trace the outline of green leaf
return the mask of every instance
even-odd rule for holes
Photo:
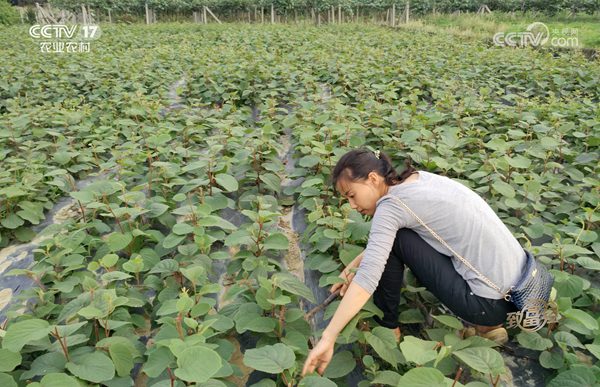
[[[594,319],[591,315],[582,310],[576,309],[571,308],[563,312],[563,315],[568,318],[576,321],[584,325],[587,329],[594,330],[598,330],[598,321]]]
[[[477,371],[486,374],[490,374],[496,376],[505,372],[504,360],[500,354],[493,349],[486,347],[475,347],[473,348],[468,348],[453,352],[453,355],[463,362],[468,366]]]
[[[576,262],[584,268],[590,270],[600,270],[600,261],[595,260],[589,257],[580,257],[578,258],[577,258]]]
[[[132,277],[131,275],[120,271],[114,271],[112,272],[108,272],[103,274],[101,277],[103,281],[110,282],[120,280],[124,280]]]
[[[24,220],[20,217],[13,213],[13,214],[8,215],[7,217],[0,220],[0,224],[6,228],[11,229],[16,229],[24,224]]]
[[[528,332],[524,331],[517,334],[517,339],[520,345],[525,348],[541,351],[551,348],[554,345],[550,339],[543,338],[539,333],[535,332]]]
[[[132,368],[134,364],[132,354],[126,344],[120,343],[113,343],[109,348],[109,354],[112,359],[116,369],[118,375],[123,377],[129,375]]]
[[[510,198],[514,198],[515,196],[515,192],[512,186],[505,182],[498,180],[493,183],[492,182],[492,187],[498,192],[504,196]]]
[[[586,344],[585,347],[598,359],[600,359],[600,344]]]
[[[298,387],[336,387],[335,383],[327,378],[316,375],[311,375],[305,377],[299,382]]]
[[[0,386],[5,387],[17,387],[17,384],[12,376],[8,374],[2,373],[0,373]]]
[[[385,371],[380,371],[376,373],[375,378],[370,382],[373,384],[383,384],[391,386],[398,386],[400,381],[401,376],[399,373],[389,370],[383,370]]]
[[[278,193],[280,191],[281,185],[281,179],[276,175],[272,173],[267,173],[263,175],[260,175],[260,180],[271,190]]]
[[[42,387],[81,387],[80,383],[74,378],[64,373],[49,373],[42,378],[40,383]]]
[[[14,352],[20,352],[25,345],[31,342],[47,337],[52,328],[47,321],[39,319],[31,319],[10,324],[2,341],[2,347]]]
[[[180,244],[186,237],[186,235],[177,235],[173,233],[171,233],[166,237],[162,240],[162,245],[165,249],[169,249],[174,247]]]
[[[274,285],[284,290],[296,295],[303,297],[313,303],[316,303],[316,300],[311,290],[302,282],[298,278],[291,274],[286,272],[278,272],[272,276],[272,278]]]
[[[418,367],[408,370],[400,379],[398,386],[407,387],[444,387],[448,386],[446,379],[442,373],[442,372],[437,369],[428,367]]]
[[[393,352],[393,350],[395,347],[395,341],[393,338],[391,342],[386,342],[376,335],[375,335],[370,332],[365,332],[364,335],[366,340],[372,347],[379,356],[384,360],[390,364],[397,370],[397,361],[396,357]]]
[[[225,191],[230,192],[238,190],[238,184],[237,180],[233,176],[226,174],[217,174],[215,177],[216,182],[222,187],[223,187]]]
[[[195,346],[184,349],[179,355],[177,359],[178,368],[175,371],[175,375],[179,378],[185,381],[190,382],[202,383],[205,382],[218,372],[222,365],[222,360],[218,353],[211,349],[204,347]]]
[[[236,230],[239,228],[227,220],[220,217],[213,215],[207,215],[197,221],[198,225],[207,227],[214,226],[219,227],[225,230]]]
[[[424,340],[411,336],[406,336],[400,344],[400,348],[406,360],[415,364],[422,365],[436,359],[437,355],[437,351],[433,349],[437,344],[437,342]]]
[[[463,324],[459,321],[456,317],[448,315],[432,315],[433,318],[443,324],[451,328],[460,330],[464,328]]]
[[[287,250],[289,247],[289,241],[287,237],[282,233],[276,232],[278,233],[273,233],[267,236],[264,241],[264,249],[271,250]]]
[[[596,378],[592,370],[586,367],[577,367],[577,369],[570,369],[566,371],[561,372],[555,378],[551,380],[547,387],[592,387],[597,385]]]
[[[101,264],[106,267],[113,267],[118,262],[119,256],[115,254],[108,254],[104,256],[100,261]]]
[[[164,273],[170,273],[168,274],[175,272],[179,270],[179,265],[177,261],[172,259],[165,259],[163,260],[162,260],[152,268],[149,272],[149,274]]]
[[[564,358],[562,354],[555,352],[543,351],[540,355],[539,360],[540,364],[545,368],[552,369],[559,369],[563,367],[564,363]]]
[[[114,232],[109,234],[106,241],[108,246],[110,250],[114,252],[119,251],[123,249],[129,245],[132,240],[132,236],[129,232],[124,234],[119,232]]]
[[[158,377],[169,365],[174,359],[173,355],[169,349],[165,347],[154,348],[156,349],[149,353],[148,360],[143,367],[143,372],[147,374],[149,377],[154,378]]]
[[[328,378],[338,378],[343,377],[350,373],[354,369],[356,365],[356,361],[353,355],[350,351],[342,351],[335,354],[332,359],[325,371],[324,376]]]
[[[18,197],[20,196],[27,195],[27,192],[18,187],[14,186],[9,186],[0,190],[0,195],[4,195],[8,198]]]
[[[84,355],[77,359],[77,362],[68,362],[65,367],[74,375],[81,379],[96,383],[98,383],[112,379],[115,375],[115,368],[113,363],[110,358],[101,352],[93,352]]]
[[[49,373],[59,373],[65,370],[66,359],[62,353],[53,352],[49,352],[35,358],[32,363],[29,371],[25,371],[22,375],[22,379],[30,379],[36,376],[45,375]]]
[[[9,372],[15,369],[19,364],[20,366],[22,360],[20,352],[14,352],[4,348],[0,350],[0,372]]]
[[[194,231],[194,227],[186,223],[178,223],[173,226],[172,232],[175,234],[180,235],[185,235],[193,232]]]
[[[149,210],[148,216],[151,218],[155,218],[160,216],[166,212],[169,208],[169,206],[163,203],[151,203],[148,207],[150,211]]]
[[[311,155],[309,155],[302,157],[298,162],[298,164],[302,167],[309,168],[313,167],[319,163],[320,161],[320,157]]]
[[[247,350],[244,355],[243,362],[246,366],[251,367],[257,370],[273,374],[278,374],[295,365],[295,355],[292,349],[286,345],[278,342],[277,344],[264,346],[259,348]]]

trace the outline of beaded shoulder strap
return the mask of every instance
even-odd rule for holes
[[[474,267],[468,261],[455,251],[434,231],[416,214],[400,199],[393,195],[388,195],[393,199],[397,201],[413,216],[443,245],[447,248],[458,258],[470,269],[480,276],[484,282],[504,296],[506,300],[510,300],[510,295],[507,293],[503,293],[501,289],[493,282],[487,277]]]

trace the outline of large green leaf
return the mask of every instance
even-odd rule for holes
[[[504,361],[500,353],[493,349],[486,347],[472,347],[453,352],[453,355],[470,367],[479,372],[486,374],[491,374],[495,376],[504,373],[505,371]]]
[[[178,367],[175,371],[175,375],[179,378],[185,381],[190,382],[202,383],[205,382],[218,372],[222,365],[222,360],[218,353],[211,349],[205,347],[195,346],[183,350],[177,357],[177,363]]]
[[[45,375],[49,373],[61,373],[65,368],[66,362],[66,358],[62,353],[54,352],[50,352],[35,358],[30,367],[30,370],[23,373],[22,376],[23,379],[30,379],[36,376]]]
[[[4,349],[0,349],[0,372],[9,372],[15,369],[21,362],[22,358],[20,353],[11,351],[3,348]]]
[[[554,345],[551,340],[544,338],[537,332],[530,332],[522,331],[517,336],[518,343],[525,348],[542,351],[550,348]]]
[[[373,348],[378,355],[384,360],[390,364],[397,370],[397,361],[396,357],[393,352],[395,348],[395,340],[392,333],[392,341],[386,341],[380,337],[369,332],[365,332],[364,335],[367,341]]]
[[[148,361],[144,364],[143,368],[143,372],[152,378],[158,377],[167,367],[171,362],[175,360],[171,352],[168,348],[164,347],[158,347],[153,350],[148,356]]]
[[[401,351],[407,361],[420,365],[427,363],[436,359],[437,355],[437,351],[434,349],[438,342],[424,340],[411,336],[406,336],[400,344]]]
[[[81,387],[80,383],[73,377],[69,375],[62,373],[49,373],[44,376],[41,380],[41,387]]]
[[[109,354],[112,359],[116,369],[117,374],[120,376],[128,376],[134,364],[132,354],[128,346],[122,343],[113,343],[109,348]]]
[[[39,319],[31,319],[10,324],[2,341],[2,347],[14,352],[19,352],[26,344],[44,338],[51,332],[52,328],[47,321]]]
[[[76,362],[68,362],[65,367],[74,375],[81,379],[89,381],[94,383],[98,383],[112,379],[115,375],[115,368],[113,363],[110,358],[101,352],[92,352],[79,357]]]
[[[278,287],[293,294],[301,296],[313,303],[316,303],[316,300],[311,290],[302,282],[298,278],[291,274],[286,272],[278,272],[272,276],[273,283]]]
[[[438,369],[427,367],[419,367],[411,369],[402,376],[398,384],[399,387],[448,387],[447,379]]]
[[[588,329],[593,330],[597,330],[599,326],[598,325],[598,321],[589,314],[584,311],[579,309],[575,309],[571,308],[563,312],[563,315],[568,318],[576,321],[582,324]]]
[[[299,382],[298,387],[336,387],[335,383],[327,378],[316,375],[310,375],[305,377]]]
[[[216,182],[222,187],[224,188],[224,190],[229,192],[238,190],[238,184],[237,180],[233,176],[226,174],[217,174],[215,177]]]
[[[356,365],[356,361],[351,351],[342,351],[335,354],[332,359],[325,371],[324,376],[328,378],[339,378],[345,376],[349,373],[354,369]]]
[[[132,240],[132,235],[129,233],[125,233],[115,232],[108,235],[106,242],[111,251],[115,252],[123,249],[129,245]]]
[[[273,344],[254,349],[250,349],[245,352],[243,362],[246,366],[251,367],[257,370],[274,374],[278,374],[291,367],[295,364],[295,355],[292,349],[286,345],[281,343]]]
[[[263,243],[265,249],[278,250],[287,250],[289,247],[289,241],[287,237],[282,233],[277,232],[271,234],[266,237]]]

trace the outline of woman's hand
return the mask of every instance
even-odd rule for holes
[[[335,339],[326,336],[322,336],[318,343],[309,353],[304,365],[302,372],[302,377],[313,372],[317,367],[317,372],[322,376],[330,362],[332,358],[334,350]]]
[[[345,282],[333,284],[330,290],[331,293],[334,293],[336,290],[341,288],[340,295],[343,297],[347,289],[355,275],[355,273],[352,269],[358,268],[363,257],[364,252],[360,254],[351,262],[348,265],[342,272],[339,276]]]

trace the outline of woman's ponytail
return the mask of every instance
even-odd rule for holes
[[[370,172],[374,171],[383,176],[387,185],[395,185],[402,182],[416,171],[409,158],[404,161],[405,169],[399,174],[395,169],[389,156],[382,152],[375,153],[365,148],[354,150],[348,152],[342,156],[336,165],[332,173],[332,181],[334,188],[341,177],[350,181],[362,180],[366,178]]]

